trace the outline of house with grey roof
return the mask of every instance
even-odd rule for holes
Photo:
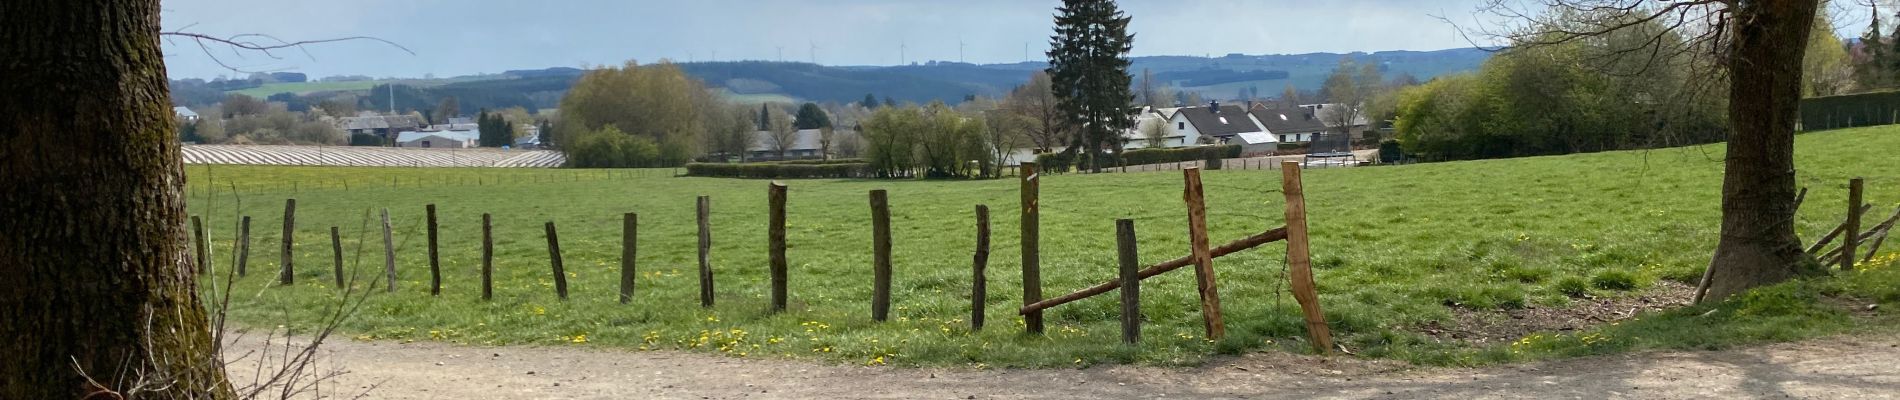
[[[399,133],[395,143],[400,147],[421,148],[473,148],[479,146],[479,132],[472,130],[442,130],[438,131],[407,131]]]
[[[1188,107],[1179,108],[1167,121],[1179,136],[1180,135],[1187,145],[1198,144],[1202,142],[1217,143],[1226,142],[1243,133],[1259,133],[1265,131],[1260,125],[1248,112],[1247,108],[1236,105],[1223,105],[1216,101],[1206,106]]]
[[[1317,118],[1335,132],[1348,132],[1353,141],[1362,140],[1369,125],[1367,118],[1363,115],[1363,111],[1357,113],[1353,113],[1353,109],[1338,103],[1324,103],[1322,104],[1311,104],[1299,106],[1313,112]],[[1347,121],[1346,114],[1356,114],[1352,116],[1351,121]]]
[[[813,158],[822,156],[822,132],[818,129],[805,129],[793,132],[791,139],[783,145],[783,157],[781,157],[781,146],[776,135],[768,131],[756,131],[751,142],[746,149],[749,159],[758,160]]]

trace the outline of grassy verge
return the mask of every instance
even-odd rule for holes
[[[1283,280],[1283,245],[1273,244],[1215,260],[1230,336],[1217,343],[1202,339],[1192,274],[1183,270],[1145,282],[1143,343],[1132,349],[1118,344],[1117,297],[1103,296],[1052,309],[1047,337],[1023,336],[1013,309],[1020,304],[1015,181],[791,180],[789,215],[792,308],[784,314],[767,313],[765,181],[567,170],[534,170],[192,166],[192,213],[208,215],[219,265],[228,264],[233,216],[253,216],[252,275],[238,281],[232,296],[236,322],[309,327],[338,295],[331,282],[328,227],[339,225],[357,290],[381,290],[381,238],[368,217],[387,206],[397,233],[398,292],[375,294],[343,331],[360,339],[429,340],[461,343],[571,345],[710,351],[745,357],[795,357],[864,364],[1015,366],[1062,366],[1107,362],[1189,364],[1212,354],[1275,349],[1304,352],[1303,323]],[[1454,365],[1653,348],[1702,348],[1852,330],[1863,323],[1800,297],[1892,299],[1889,267],[1845,277],[1796,283],[1739,299],[1732,308],[1677,310],[1591,330],[1611,339],[1543,335],[1519,345],[1482,348],[1433,341],[1411,332],[1426,322],[1451,323],[1452,307],[1481,310],[1565,306],[1577,294],[1615,296],[1644,290],[1660,280],[1694,281],[1714,244],[1719,213],[1720,146],[1371,168],[1309,170],[1305,178],[1320,296],[1339,341],[1363,355]],[[1054,296],[1113,277],[1113,219],[1135,218],[1143,261],[1154,262],[1188,253],[1179,174],[1048,175],[1042,185],[1044,293]],[[1889,207],[1900,201],[1900,163],[1891,163],[1891,149],[1900,148],[1900,128],[1867,128],[1802,135],[1798,140],[1799,180],[1813,189],[1796,225],[1810,239],[1840,221],[1847,176],[1867,176],[1867,201]],[[1217,244],[1282,224],[1278,171],[1225,170],[1205,174],[1211,234]],[[890,190],[896,268],[891,322],[870,322],[870,233],[867,191]],[[994,220],[986,330],[968,330],[974,205],[989,204]],[[718,307],[698,308],[693,198],[711,195]],[[640,212],[639,290],[629,306],[616,302],[621,217],[623,212]],[[282,200],[297,197],[296,285],[274,288]],[[421,224],[423,205],[438,205],[442,232],[443,296],[431,298]],[[493,213],[496,233],[496,296],[490,303],[478,299],[480,214]],[[542,227],[547,220],[559,223],[572,300],[554,298]],[[357,182],[298,186],[295,193],[283,190],[285,181]],[[1686,335],[1698,326],[1728,333]]]

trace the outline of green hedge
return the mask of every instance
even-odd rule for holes
[[[766,179],[835,178],[847,178],[868,177],[871,171],[870,164],[859,162],[855,163],[812,164],[808,163],[759,163],[745,164],[723,163],[688,163],[686,167],[688,176]]]
[[[1895,124],[1900,116],[1900,91],[1887,91],[1834,96],[1816,97],[1801,100],[1800,104],[1801,130],[1818,130],[1864,126]]]
[[[829,160],[819,159],[795,160],[774,161],[764,162],[764,164],[797,165],[819,165],[842,164],[854,164],[869,163],[866,160],[857,158],[847,158],[845,159],[833,159]]]
[[[1104,161],[1104,166],[1163,164],[1180,162],[1207,161],[1207,169],[1220,169],[1220,160],[1227,158],[1240,158],[1242,151],[1242,145],[1206,145],[1201,146],[1174,148],[1138,149],[1121,152],[1119,159],[1112,157]],[[1075,156],[1066,156],[1062,153],[1044,153],[1036,155],[1036,162],[1040,170],[1060,172],[1067,171],[1072,167],[1086,168],[1086,165],[1078,165]]]

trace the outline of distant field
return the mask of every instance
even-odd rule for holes
[[[349,81],[345,82],[308,82],[286,83],[269,83],[258,87],[228,92],[226,93],[236,93],[258,98],[264,98],[274,94],[287,92],[297,94],[303,94],[322,91],[366,90],[382,83],[379,81]]]
[[[784,94],[772,93],[746,94],[738,94],[722,88],[718,90],[721,97],[731,103],[744,104],[776,103],[793,104],[799,104],[804,101]]]
[[[327,229],[338,225],[357,290],[375,290],[358,315],[344,324],[344,337],[485,344],[575,345],[718,352],[738,357],[795,357],[859,364],[1069,367],[1097,363],[1197,363],[1210,354],[1264,350],[1308,352],[1297,307],[1284,288],[1283,244],[1271,244],[1215,260],[1230,336],[1221,342],[1203,340],[1192,273],[1178,270],[1143,282],[1144,338],[1138,349],[1118,345],[1117,296],[1102,296],[1050,310],[1048,337],[1026,337],[1013,310],[1021,304],[1016,181],[789,180],[790,312],[767,314],[765,180],[673,178],[670,170],[277,167],[189,165],[191,212],[208,216],[217,268],[228,268],[234,215],[253,217],[250,276],[239,280],[232,298],[236,320],[248,325],[310,327],[336,298]],[[1711,348],[1848,331],[1870,314],[1894,328],[1890,310],[1900,306],[1900,270],[1893,242],[1870,271],[1772,289],[1724,305],[1634,316],[1615,309],[1575,331],[1532,333],[1514,341],[1464,342],[1443,333],[1477,329],[1470,315],[1509,319],[1500,310],[1560,310],[1678,289],[1698,276],[1717,237],[1722,147],[1705,147],[1383,167],[1308,170],[1305,175],[1315,267],[1322,301],[1338,342],[1358,356],[1455,365],[1660,348]],[[1143,263],[1187,255],[1180,172],[1167,172],[1044,176],[1042,184],[1043,285],[1048,297],[1114,277],[1113,219],[1135,218]],[[1867,200],[1889,211],[1900,199],[1900,167],[1890,153],[1900,146],[1900,127],[1814,132],[1798,137],[1799,183],[1812,189],[1797,222],[1802,237],[1811,239],[1840,221],[1847,177],[1867,176]],[[1278,171],[1226,170],[1206,173],[1210,234],[1219,243],[1283,224]],[[895,242],[892,320],[876,324],[869,319],[871,249],[866,192],[889,189]],[[988,204],[994,221],[986,330],[968,331],[973,206]],[[697,307],[694,196],[710,195],[718,306]],[[622,219],[624,212],[640,212],[638,289],[631,305],[616,302]],[[274,288],[283,198],[297,198],[296,285]],[[430,297],[421,215],[432,202],[441,216],[443,295]],[[494,215],[496,288],[494,301],[479,300],[480,223],[483,212]],[[555,299],[542,224],[558,222],[572,299]],[[397,243],[398,292],[382,294],[382,245],[375,214],[388,207]],[[1882,303],[1878,313],[1849,313],[1836,304]],[[1812,301],[1823,294],[1862,300]]]

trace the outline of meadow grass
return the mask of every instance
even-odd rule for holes
[[[376,291],[342,329],[348,337],[369,340],[427,340],[488,345],[528,344],[709,351],[745,357],[792,357],[865,364],[1047,367],[1100,363],[1194,364],[1213,354],[1268,350],[1309,352],[1296,302],[1286,293],[1282,242],[1215,259],[1229,336],[1218,343],[1203,339],[1192,272],[1176,271],[1143,282],[1143,342],[1132,348],[1118,343],[1118,296],[1106,295],[1051,309],[1046,336],[1026,336],[1015,310],[1021,304],[1016,181],[789,180],[790,311],[767,312],[766,180],[674,178],[665,171],[189,166],[191,211],[209,217],[218,269],[228,268],[233,224],[238,213],[253,216],[250,272],[232,290],[232,318],[243,325],[310,328],[340,297],[332,282],[328,228],[339,225],[355,289]],[[1478,346],[1436,341],[1413,328],[1431,321],[1452,325],[1453,307],[1480,310],[1567,305],[1574,295],[1615,296],[1644,291],[1662,279],[1693,283],[1710,255],[1717,233],[1722,149],[1718,146],[1364,168],[1305,170],[1314,265],[1323,306],[1338,341],[1360,355],[1454,365],[1657,348],[1708,348],[1849,331],[1891,318],[1858,318],[1815,297],[1868,299],[1890,310],[1900,298],[1900,266],[1792,283],[1715,306],[1691,307],[1573,333],[1534,335],[1511,345]],[[1114,219],[1135,218],[1142,261],[1152,263],[1189,254],[1180,172],[1045,176],[1042,186],[1042,271],[1045,296],[1053,297],[1115,276]],[[1866,176],[1867,201],[1889,211],[1900,199],[1900,128],[1867,128],[1803,134],[1797,145],[1800,184],[1811,189],[1797,225],[1809,240],[1841,221],[1849,176]],[[1205,172],[1208,224],[1215,245],[1283,224],[1280,171],[1225,170]],[[871,231],[867,191],[890,191],[895,272],[891,321],[871,322]],[[994,221],[985,330],[968,329],[976,204],[988,204]],[[710,194],[718,306],[700,309],[697,298],[694,197]],[[622,212],[640,213],[638,288],[631,305],[617,303]],[[283,199],[298,199],[294,286],[275,287]],[[422,216],[430,202],[439,207],[443,294],[430,297]],[[382,246],[374,214],[389,207],[397,237],[398,292],[381,294]],[[495,299],[479,299],[480,214],[493,214],[495,235]],[[542,223],[558,223],[572,299],[555,298]],[[1882,253],[1890,265],[1896,245]]]

